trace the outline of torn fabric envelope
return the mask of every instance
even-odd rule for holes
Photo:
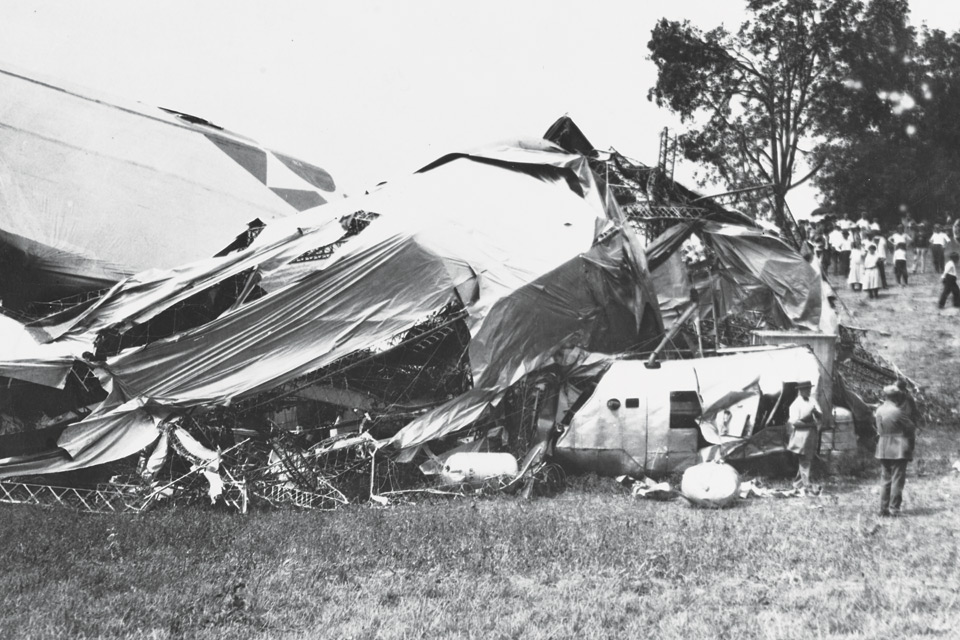
[[[0,314],[0,376],[16,379],[56,388],[63,389],[74,362],[74,344],[39,344],[25,325],[10,317]]]
[[[317,272],[292,285],[243,306],[203,326],[109,359],[104,371],[114,381],[114,403],[136,397],[150,398],[151,403],[186,407],[204,404],[221,404],[271,388],[329,364],[360,349],[373,347],[408,329],[450,301],[451,287],[444,267],[404,234],[399,233],[356,256],[345,258],[325,272]]]
[[[154,449],[148,457],[144,465],[142,476],[148,482],[152,481],[167,460],[169,451],[169,433],[164,430],[161,434]]]
[[[332,243],[346,233],[335,216],[340,211],[332,207],[323,211],[329,213],[318,226],[308,231],[297,232],[270,245],[262,245],[218,258],[211,258],[168,270],[151,270],[126,279],[116,285],[100,299],[80,310],[71,310],[30,324],[32,330],[50,340],[62,341],[68,335],[79,344],[72,351],[76,357],[84,351],[92,351],[97,333],[108,327],[121,324],[130,326],[148,321],[161,312],[207,288],[252,268],[275,269],[278,265],[290,262],[312,249]]]
[[[464,416],[477,416],[524,374],[553,363],[571,348],[615,352],[661,336],[662,328],[644,257],[635,233],[612,222],[582,156],[571,156],[542,141],[522,147],[523,164],[503,159],[501,151],[484,158],[475,154],[442,159],[428,169],[350,202],[350,211],[366,211],[377,216],[312,271],[289,270],[278,260],[272,269],[260,264],[264,279],[281,286],[202,325],[111,357],[96,372],[109,396],[96,413],[98,417],[131,400],[169,410],[229,404],[272,389],[361,352],[383,353],[404,333],[444,309],[459,307],[471,338],[467,349],[475,390],[456,403],[454,418],[419,424],[399,440],[422,442],[462,423]],[[312,210],[267,226],[250,248],[253,253],[289,237],[292,229],[302,229],[306,236],[328,224],[333,210],[322,213]],[[159,302],[147,295],[145,310],[121,316],[142,318],[174,299],[165,293]],[[220,278],[215,270],[199,276],[205,283]]]
[[[118,460],[137,453],[157,440],[162,416],[154,415],[140,408],[131,405],[131,409],[96,417],[90,417],[67,428],[57,441],[60,450],[22,460],[0,460],[0,478],[41,473],[56,473],[84,468]]]
[[[494,390],[487,390],[475,388],[455,398],[412,421],[385,443],[403,451],[397,461],[408,463],[416,452],[418,446],[427,442],[464,429],[475,422],[502,397],[502,393]]]
[[[30,288],[19,292],[30,300],[50,300],[111,286],[126,276],[148,269],[178,265],[212,255],[226,246],[247,223],[257,218],[267,222],[340,197],[331,176],[319,167],[271,151],[201,119],[132,102],[121,103],[89,91],[8,69],[0,69],[0,91],[5,97],[0,126],[0,243],[26,256],[23,275]]]
[[[713,419],[722,411],[731,407],[748,398],[761,395],[762,391],[760,387],[760,376],[758,372],[742,389],[737,389],[732,385],[727,389],[732,389],[712,400],[711,404],[704,404],[702,416],[703,419]]]
[[[212,505],[224,493],[224,483],[219,473],[221,454],[204,446],[185,430],[179,427],[174,429],[172,435],[183,452],[193,465],[194,470],[199,470],[209,483],[208,494]]]
[[[772,296],[766,311],[778,320],[778,325],[784,328],[799,326],[815,331],[819,330],[822,302],[821,274],[796,251],[776,237],[743,227],[706,222],[703,227],[704,239],[714,250],[725,267],[724,275],[731,278],[750,296],[768,294]]]
[[[481,386],[494,374],[499,386],[508,385],[544,353],[562,344],[586,342],[603,350],[616,335],[634,344],[646,304],[656,298],[643,276],[644,264],[620,233],[593,247],[594,220],[603,210],[585,202],[564,183],[541,180],[499,167],[461,160],[449,163],[402,183],[391,198],[386,187],[355,204],[382,213],[329,267],[228,313],[202,327],[110,359],[105,369],[123,393],[114,402],[141,395],[158,404],[183,406],[227,402],[268,389],[362,348],[371,348],[409,328],[451,301],[453,291],[474,277],[480,282],[478,300],[467,305],[468,323],[474,336],[469,349],[475,378]],[[531,232],[559,228],[548,243],[529,243]],[[533,303],[545,306],[539,324],[524,317]],[[651,311],[645,330],[660,331],[657,315]],[[553,272],[559,279],[535,284],[537,277]],[[479,184],[485,187],[467,198],[463,190]],[[569,285],[585,286],[587,291],[563,291]]]

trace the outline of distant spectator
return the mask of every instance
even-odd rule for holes
[[[831,253],[826,232],[822,227],[818,227],[814,237],[814,254],[819,260],[823,273],[827,274],[830,264],[830,255]]]
[[[929,242],[929,232],[925,223],[921,221],[914,228],[913,242],[914,250],[914,255],[912,269],[912,273],[916,274],[918,273],[923,274],[925,271],[926,256],[928,252]]]
[[[898,285],[905,286],[908,284],[907,257],[906,245],[903,241],[895,245],[894,256],[894,266],[895,278]]]
[[[929,240],[934,269],[936,273],[943,273],[945,267],[944,252],[945,246],[950,240],[949,236],[943,232],[943,228],[939,225],[934,225],[934,231]]]
[[[879,260],[876,245],[870,244],[868,247],[868,251],[864,259],[863,270],[864,268],[863,288],[867,293],[869,298],[873,299],[879,297],[878,291],[881,285],[879,270]]]
[[[861,242],[859,238],[855,238],[851,244],[850,261],[850,266],[847,281],[853,291],[861,291],[862,285],[864,274],[864,253]]]
[[[903,225],[898,225],[894,233],[890,235],[889,239],[889,245],[895,249],[898,245],[902,243],[906,245],[908,240],[905,234]]]
[[[840,265],[840,276],[846,276],[849,274],[850,266],[850,256],[852,248],[851,231],[849,230],[844,230],[840,233],[842,234],[842,239],[839,245],[838,258]]]
[[[957,265],[960,260],[960,253],[952,251],[946,264],[941,278],[942,282],[942,291],[938,303],[940,309],[944,309],[948,295],[952,298],[952,303],[954,307],[960,307],[960,290],[957,283]]]
[[[834,258],[834,275],[843,275],[841,272],[842,266],[840,258],[844,239],[843,233],[838,227],[834,227],[832,231],[830,231],[828,238],[830,248]]]
[[[883,389],[886,400],[875,410],[875,423],[878,440],[875,456],[882,464],[881,485],[880,517],[899,516],[902,505],[902,494],[905,483],[907,463],[913,458],[916,435],[916,426],[905,406],[905,394],[895,385],[889,385]]]
[[[888,256],[887,253],[887,241],[882,234],[877,234],[875,237],[877,260],[877,265],[880,281],[880,287],[887,290],[888,287],[885,270],[886,261]]]

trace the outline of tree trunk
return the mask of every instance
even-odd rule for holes
[[[786,206],[785,197],[786,190],[780,185],[774,185],[774,209],[773,214],[774,222],[780,230],[782,238],[795,249],[800,250],[801,246],[801,240],[794,220],[792,216],[788,214]]]

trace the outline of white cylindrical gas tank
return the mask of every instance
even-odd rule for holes
[[[442,483],[451,485],[460,484],[481,485],[487,480],[498,477],[515,477],[518,472],[518,464],[516,458],[509,453],[477,452],[458,452],[449,456],[443,464],[441,475]]]
[[[707,462],[692,466],[683,473],[681,484],[681,493],[694,504],[705,507],[720,508],[731,504],[739,497],[740,479],[738,472],[731,466],[725,463]]]

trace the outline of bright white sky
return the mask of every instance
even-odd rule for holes
[[[35,0],[0,4],[0,64],[110,96],[188,112],[330,170],[342,190],[351,193],[413,171],[444,154],[515,137],[539,137],[560,115],[569,114],[598,149],[612,148],[650,165],[656,162],[660,131],[679,122],[646,100],[647,89],[655,83],[655,66],[646,59],[650,32],[658,18],[686,19],[707,28],[723,23],[732,29],[741,22],[744,0],[605,0],[588,3],[565,0],[404,1],[400,0],[226,1],[168,0],[160,4],[124,0]],[[938,0],[912,0],[912,21],[952,32],[960,29],[960,5]],[[804,218],[816,204],[814,191],[806,188],[788,198],[794,213]],[[692,186],[693,167],[679,165],[676,176]]]

